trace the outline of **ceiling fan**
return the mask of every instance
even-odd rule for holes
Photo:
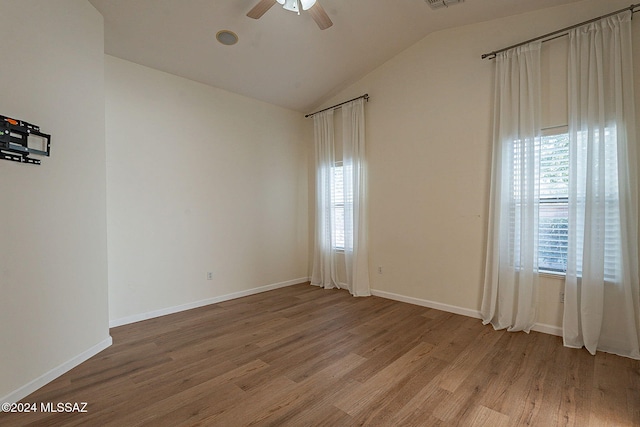
[[[308,11],[313,19],[321,30],[327,29],[333,25],[332,21],[317,0],[260,0],[247,14],[247,16],[254,19],[258,19],[264,15],[276,2],[282,5],[284,9],[292,11],[300,14],[300,6],[304,11]]]

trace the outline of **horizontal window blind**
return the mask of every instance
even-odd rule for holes
[[[539,269],[543,271],[558,272],[566,272],[568,241],[568,203],[569,181],[569,138],[567,134],[542,136],[539,147],[539,158],[540,162],[539,177],[539,230],[538,259]]]
[[[333,169],[331,186],[332,224],[332,240],[334,248],[343,250],[345,246],[345,208],[344,204],[345,200],[344,187],[344,175],[342,162],[336,162],[332,169]]]

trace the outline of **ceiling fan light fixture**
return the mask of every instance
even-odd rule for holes
[[[299,15],[300,13],[299,9],[298,0],[284,0],[283,8],[290,11],[295,12]],[[280,2],[280,0],[277,1]]]
[[[317,0],[300,0],[301,5],[302,9],[306,11],[315,5]]]

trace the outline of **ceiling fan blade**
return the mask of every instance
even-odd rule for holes
[[[247,14],[247,16],[254,19],[258,19],[264,15],[276,2],[276,0],[260,0]]]
[[[327,14],[322,6],[317,1],[308,11],[313,19],[321,30],[327,29],[333,25],[333,23]]]

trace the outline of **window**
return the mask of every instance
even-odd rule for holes
[[[542,137],[536,154],[539,158],[538,257],[539,271],[564,274],[567,267],[569,216],[569,167],[570,161],[569,136],[566,132]],[[613,277],[620,255],[618,246],[619,238],[620,221],[616,208],[619,198],[617,191],[617,161],[615,149],[609,148],[605,151],[611,154],[605,158],[608,174],[604,179],[606,188],[604,200],[592,200],[591,203],[600,203],[606,213],[604,234],[606,238],[604,247],[605,275],[608,279]],[[591,134],[591,140],[607,145],[616,143],[615,128],[606,128],[604,141],[600,141],[597,130]],[[587,136],[579,133],[577,157],[586,157],[586,143],[581,139]],[[578,188],[577,204],[585,203],[583,191]],[[578,218],[577,231],[580,235],[584,226],[583,219]],[[579,259],[577,268],[581,270],[581,263]]]
[[[568,242],[568,205],[569,183],[569,137],[567,133],[541,137],[539,153],[540,168],[538,224],[539,225],[538,258],[539,271],[562,273],[566,271]]]
[[[332,168],[331,183],[331,188],[332,242],[334,249],[344,250],[345,246],[345,216],[344,179],[343,166],[342,162],[336,162]]]
[[[569,149],[569,135],[564,133],[545,136],[528,142],[517,140],[513,143],[512,197],[514,202],[510,205],[510,249],[516,267],[522,267],[519,241],[524,238],[533,238],[533,236],[525,237],[528,231],[522,220],[526,214],[523,209],[530,210],[532,201],[538,225],[537,248],[538,267],[539,271],[553,273],[562,273],[566,272],[568,244]]]
[[[621,204],[618,179],[618,145],[617,129],[615,125],[611,125],[602,129],[594,128],[577,134],[576,148],[577,180],[582,184],[577,186],[576,204],[579,212],[587,211],[585,214],[577,215],[576,235],[579,243],[585,247],[591,246],[591,250],[586,255],[589,259],[588,263],[593,263],[595,259],[604,261],[604,277],[606,281],[620,283],[620,278],[616,276],[621,272],[622,248],[622,241]],[[577,269],[578,275],[582,275],[583,265],[583,258],[579,255],[577,261]],[[592,212],[598,212],[601,222],[592,220],[587,217]],[[601,153],[605,153],[600,158],[600,162],[593,162],[592,157],[596,157]],[[582,254],[583,246],[578,246],[578,252]],[[593,245],[593,240],[602,244]],[[590,267],[586,264],[585,269]]]

